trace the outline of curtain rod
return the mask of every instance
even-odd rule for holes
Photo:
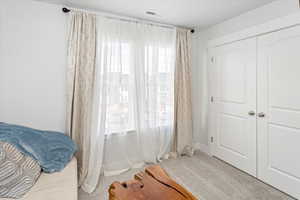
[[[140,23],[142,22],[148,24],[157,26],[167,28],[174,28],[176,27],[172,25],[162,24],[150,21],[135,19],[134,19],[127,17],[126,18],[124,17],[121,18],[120,16],[116,16],[116,15],[109,14],[110,16],[109,15],[108,17],[108,13],[101,13],[102,15],[103,16],[107,18],[120,20],[123,21],[132,22],[136,22]],[[68,13],[72,10],[71,9],[64,7],[63,6],[62,10],[64,13]],[[190,29],[191,33],[193,33],[195,32],[194,29]],[[79,10],[85,11],[86,13],[87,11],[87,10],[79,9],[78,9]],[[92,12],[92,13],[100,14],[99,13],[99,12]],[[90,12],[92,11],[88,11],[89,13]]]

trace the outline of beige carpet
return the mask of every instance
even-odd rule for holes
[[[210,157],[203,153],[197,153],[194,157],[190,158],[186,157],[174,160],[170,160],[164,161],[161,165],[169,174],[172,178],[192,192],[199,200],[292,200],[294,199],[273,188],[244,173],[217,159]],[[118,176],[106,177],[102,179],[97,191],[90,195],[87,194],[82,191],[79,192],[79,200],[107,200],[108,198],[107,191],[110,184],[114,181],[123,181],[132,179],[133,175],[140,170],[133,170]]]

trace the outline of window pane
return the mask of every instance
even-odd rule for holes
[[[106,134],[119,133],[135,130],[135,124],[138,124],[133,120],[139,117],[135,111],[139,109],[143,110],[143,119],[149,128],[168,127],[172,126],[174,98],[173,100],[174,64],[173,47],[167,46],[159,46],[145,45],[144,52],[142,52],[140,59],[144,62],[144,66],[137,66],[133,61],[137,52],[130,43],[116,41],[102,45],[101,60],[101,74],[107,77],[106,82],[107,88],[106,103],[107,107],[106,114]],[[143,107],[137,109],[137,95],[143,95],[143,102],[139,102]],[[135,74],[137,69],[133,67],[141,67],[139,74]],[[140,80],[142,85],[137,87],[136,79]],[[137,89],[143,91],[136,92]]]
[[[133,129],[132,114],[132,110],[130,104],[130,96],[132,96],[132,75],[130,72],[130,48],[129,44],[125,43],[120,44],[114,43],[113,44],[109,44],[111,52],[110,57],[111,62],[109,66],[107,66],[108,70],[108,79],[107,83],[108,87],[107,104],[107,116],[106,125],[107,129],[106,134],[125,131]]]
[[[173,110],[173,81],[174,71],[172,52],[172,47],[165,47],[149,46],[145,46],[145,61],[146,73],[148,89],[147,92],[147,106],[148,124],[155,127],[172,126]]]

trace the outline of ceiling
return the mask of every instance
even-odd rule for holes
[[[239,15],[243,13],[274,1],[275,0],[38,0],[41,1],[46,1],[52,3],[64,4],[68,6],[77,7],[94,10],[108,12],[119,15],[143,19],[185,27],[194,27],[203,28],[214,25],[223,21]],[[155,16],[147,15],[145,11],[151,11],[157,13]]]

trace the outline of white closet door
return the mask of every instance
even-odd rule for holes
[[[216,77],[214,103],[214,116],[215,136],[213,148],[213,155],[252,175],[256,176],[256,97],[256,39],[248,39],[246,40],[237,42],[219,47],[216,48],[214,52],[214,65],[213,65]]]
[[[300,199],[300,26],[259,37],[258,42],[258,110],[260,113],[258,119],[258,178],[290,194],[295,197]]]

